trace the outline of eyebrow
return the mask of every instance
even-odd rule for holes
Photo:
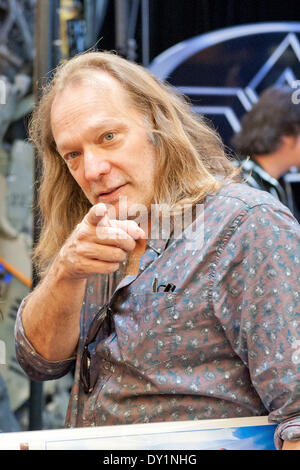
[[[126,124],[125,120],[108,118],[109,119],[102,119],[98,121],[95,121],[90,125],[86,128],[85,132],[98,131],[112,126],[116,126],[120,128],[128,129],[128,125]],[[61,153],[65,151],[65,150],[69,148],[74,147],[74,143],[72,143],[67,141],[63,142],[63,141],[60,143],[56,143],[56,147],[58,151],[59,148],[59,153]]]

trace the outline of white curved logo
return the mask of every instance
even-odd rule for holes
[[[262,63],[258,60],[253,62],[245,76],[240,75],[234,82],[239,86],[231,87],[223,83],[202,83],[186,86],[182,83],[173,83],[179,91],[188,96],[193,102],[193,110],[197,113],[207,115],[211,117],[223,115],[231,128],[231,132],[238,133],[241,129],[240,120],[244,113],[250,111],[257,101],[262,90],[273,84],[281,85],[286,84],[294,88],[298,88],[293,94],[293,104],[300,104],[300,96],[299,81],[297,75],[299,69],[300,55],[300,22],[270,22],[248,25],[236,26],[215,31],[200,35],[177,44],[156,57],[149,66],[150,70],[162,80],[168,80],[172,85],[172,74],[197,54],[200,61],[200,52],[226,42],[227,44],[233,40],[247,38],[252,41],[263,36],[267,37],[273,34],[279,35],[270,51],[271,53]],[[262,53],[261,58],[266,57]],[[200,105],[194,104],[200,101]],[[272,76],[272,83],[269,82]]]

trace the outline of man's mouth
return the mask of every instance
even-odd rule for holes
[[[106,191],[99,193],[97,197],[102,199],[104,198],[108,198],[112,196],[115,196],[119,190],[124,186],[126,185],[122,185],[112,188],[106,190]]]

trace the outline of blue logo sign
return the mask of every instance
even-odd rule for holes
[[[169,49],[154,59],[149,68],[155,75],[177,87],[181,92],[189,97],[195,111],[208,116],[214,123],[228,146],[232,135],[241,129],[240,121],[244,113],[250,110],[260,94],[264,89],[275,84],[287,84],[295,89],[294,98],[295,105],[300,102],[300,22],[282,22],[278,23],[261,23],[227,28],[198,36],[178,44]]]

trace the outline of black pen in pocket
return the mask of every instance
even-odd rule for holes
[[[152,292],[157,292],[157,286],[158,280],[157,275],[155,275],[152,285]]]

